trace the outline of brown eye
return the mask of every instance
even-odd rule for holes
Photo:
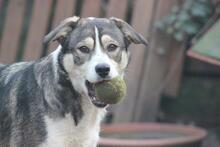
[[[107,50],[110,52],[115,51],[118,47],[118,46],[114,44],[110,44],[109,46],[108,44]]]
[[[90,49],[86,46],[82,46],[78,48],[80,49],[79,50],[83,53],[87,53],[87,55],[90,51]]]

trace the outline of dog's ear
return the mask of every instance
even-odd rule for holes
[[[80,17],[75,16],[67,18],[60,23],[57,27],[44,37],[43,43],[46,44],[50,43],[52,41],[57,41],[62,44],[62,43],[69,34],[71,32],[72,32],[75,27],[80,19]]]
[[[111,17],[110,20],[112,20],[121,31],[124,35],[126,40],[127,40],[130,45],[130,43],[141,44],[145,44],[143,45],[148,46],[148,41],[140,34],[132,28],[129,24],[122,20],[114,17]]]

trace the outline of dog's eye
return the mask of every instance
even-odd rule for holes
[[[82,46],[78,48],[80,49],[79,50],[84,53],[88,53],[87,54],[91,51],[90,50],[87,46]]]
[[[107,49],[109,52],[114,51],[118,48],[118,46],[114,44],[111,44],[107,46]]]

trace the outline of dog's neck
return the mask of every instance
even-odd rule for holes
[[[61,50],[60,46],[59,46],[56,51],[55,50],[52,54],[45,58],[39,61],[35,66],[35,73],[37,78],[36,79],[38,84],[42,89],[44,94],[45,106],[50,117],[64,117],[66,113],[71,113],[74,119],[75,124],[77,125],[83,116],[83,112],[81,104],[82,99],[80,94],[75,90],[66,72],[60,64],[59,61],[60,50]],[[43,77],[48,77],[47,79],[43,79]],[[48,76],[43,76],[47,74]],[[41,69],[44,68],[44,70]]]

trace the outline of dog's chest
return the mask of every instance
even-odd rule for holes
[[[82,119],[77,126],[74,123],[74,122],[73,118],[71,114],[67,114],[63,119],[52,119],[48,117],[45,117],[46,126],[47,130],[47,138],[43,144],[39,147],[91,147],[95,147],[99,138],[100,124],[101,120],[103,117],[105,113],[105,109],[98,109],[88,102],[86,102],[83,107],[84,113],[84,115]]]

